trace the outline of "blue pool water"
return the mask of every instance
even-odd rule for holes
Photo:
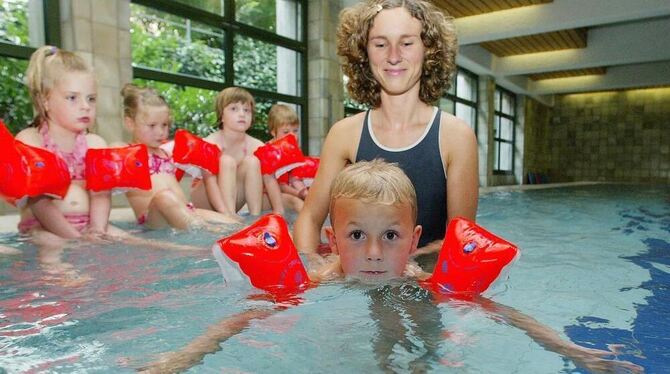
[[[140,235],[205,247],[203,252],[174,252],[112,246],[40,250],[8,233],[0,237],[0,242],[22,249],[22,255],[0,257],[0,372],[131,372],[158,358],[158,354],[179,349],[220,321],[247,310],[273,308],[270,303],[223,284],[218,266],[208,249],[218,235],[207,233],[175,233],[164,231]],[[486,294],[491,300],[516,309],[558,332],[562,338],[590,348],[607,349],[608,344],[619,344],[617,359],[633,362],[651,373],[670,373],[670,187],[597,185],[521,192],[500,192],[482,195],[477,222],[521,247],[522,255],[504,279]],[[437,303],[411,281],[374,288],[346,282],[327,283],[306,292],[299,304],[276,312],[267,318],[252,321],[246,328],[220,344],[220,350],[207,356],[189,372],[264,372],[283,373],[340,372],[391,372],[526,373],[589,372],[560,354],[539,345],[525,333],[477,304],[456,301]]]

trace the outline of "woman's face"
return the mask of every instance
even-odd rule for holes
[[[421,38],[422,25],[419,20],[411,16],[409,12],[403,7],[381,10],[375,18],[369,32],[367,50],[371,70],[375,78],[380,84],[384,92],[389,95],[400,95],[414,89],[418,91],[424,57],[425,48]]]

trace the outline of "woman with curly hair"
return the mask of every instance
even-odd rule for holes
[[[295,225],[294,237],[298,250],[306,252],[315,252],[320,242],[320,229],[328,213],[328,199],[332,182],[340,170],[350,163],[377,158],[398,163],[415,186],[418,202],[418,223],[424,228],[419,247],[425,247],[424,252],[439,248],[449,219],[460,216],[475,220],[478,198],[478,172],[477,143],[474,133],[465,122],[432,106],[446,91],[456,70],[455,59],[457,51],[456,35],[452,20],[428,1],[416,0],[369,0],[341,11],[337,35],[337,53],[341,57],[344,74],[349,78],[347,88],[352,98],[371,107],[368,111],[341,120],[332,126],[323,145],[319,171]]]

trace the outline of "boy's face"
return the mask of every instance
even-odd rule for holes
[[[224,107],[223,111],[222,120],[223,127],[233,131],[246,132],[251,125],[252,115],[252,108],[250,103],[238,102],[233,102]]]
[[[412,211],[409,204],[398,204],[390,205],[366,203],[356,199],[338,198],[333,205],[333,211],[331,215],[332,228],[325,228],[327,233],[332,251],[339,255],[343,272],[346,276],[371,282],[377,282],[395,278],[402,277],[410,255],[416,251],[422,227],[415,225],[412,216]]]
[[[295,124],[288,123],[284,124],[280,124],[272,133],[274,139],[278,139],[288,134],[294,134],[297,138],[299,128],[298,124]]]

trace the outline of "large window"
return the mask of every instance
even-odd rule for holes
[[[136,83],[158,87],[171,105],[176,125],[205,136],[215,129],[214,99],[219,90],[232,86],[240,86],[250,91],[257,101],[254,125],[250,130],[250,134],[264,140],[270,138],[267,129],[267,112],[273,103],[281,102],[293,105],[301,119],[301,141],[307,145],[306,44],[303,37],[306,21],[306,0],[183,0],[173,1],[131,0],[131,29],[133,73]]]
[[[30,56],[38,46],[45,44],[60,46],[59,17],[58,1],[50,0],[1,0],[0,5],[0,116],[11,132],[15,133],[26,126],[31,121],[33,116],[32,107],[27,88],[24,84],[24,77]]]
[[[495,107],[494,116],[494,174],[513,174],[514,145],[516,116],[515,107],[516,109],[516,98],[514,94],[500,87],[496,87],[494,103]]]
[[[478,80],[476,75],[464,69],[459,68],[455,80],[446,94],[439,102],[438,106],[443,110],[448,112],[465,121],[476,133],[477,119]]]

